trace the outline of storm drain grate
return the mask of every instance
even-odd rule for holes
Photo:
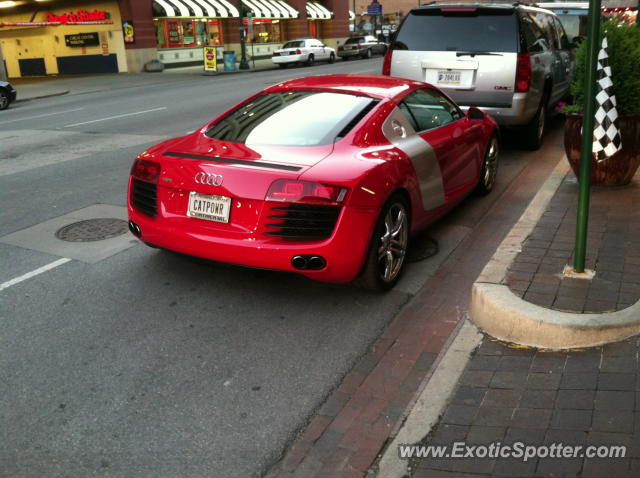
[[[97,218],[76,222],[65,226],[59,229],[54,235],[59,239],[70,242],[90,242],[104,240],[116,237],[125,234],[128,230],[128,224],[125,220],[110,218]]]

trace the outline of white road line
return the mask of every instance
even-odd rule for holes
[[[83,122],[65,125],[64,127],[67,128],[88,124],[104,121],[125,117],[143,114],[167,109],[167,107],[161,107],[137,112],[123,114],[104,118]]]
[[[1,284],[0,285],[0,291],[1,291],[19,283],[41,274],[54,268],[71,261],[71,258],[62,258],[51,263],[34,270],[23,275],[10,280]]]
[[[81,107],[82,108],[77,108],[69,110],[55,112],[44,114],[22,118],[6,121],[4,121],[0,122],[0,124],[6,124],[10,123],[23,121],[28,120],[41,118],[50,116],[55,115],[62,114],[79,111],[85,109]]]

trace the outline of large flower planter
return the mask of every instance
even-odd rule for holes
[[[622,149],[612,156],[599,162],[592,159],[591,172],[591,184],[603,186],[622,186],[629,183],[640,165],[640,114],[619,116],[619,124],[622,140]],[[581,144],[582,114],[567,114],[564,132],[564,143],[566,155],[575,174],[579,178],[579,170],[581,150]]]

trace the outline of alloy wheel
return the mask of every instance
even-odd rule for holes
[[[378,250],[378,261],[380,277],[383,281],[389,283],[396,279],[402,268],[406,255],[408,240],[408,222],[407,211],[404,205],[399,202],[395,202],[388,210],[384,220],[384,229],[382,235],[379,239]]]

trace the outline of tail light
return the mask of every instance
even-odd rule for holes
[[[362,45],[360,44],[356,44],[356,49],[362,49]]]
[[[272,53],[272,56],[279,56],[280,54],[279,52],[275,51]]]
[[[131,171],[131,175],[135,178],[151,183],[157,184],[159,179],[160,173],[160,164],[152,161],[136,159],[132,167]]]
[[[384,57],[382,69],[382,75],[389,75],[391,74],[391,70],[392,50],[388,49]]]
[[[516,73],[515,84],[515,92],[528,92],[530,88],[532,73],[530,55],[527,53],[519,53],[517,57]]]
[[[273,182],[269,189],[265,199],[267,201],[289,202],[293,203],[330,204],[340,204],[344,199],[348,190],[342,187],[323,184],[314,182],[290,180],[281,179]]]
[[[295,54],[299,54],[298,55],[302,54],[302,51],[300,49],[296,49],[295,52]]]
[[[343,46],[339,46],[338,49],[338,51],[343,51],[344,49],[344,47]]]

